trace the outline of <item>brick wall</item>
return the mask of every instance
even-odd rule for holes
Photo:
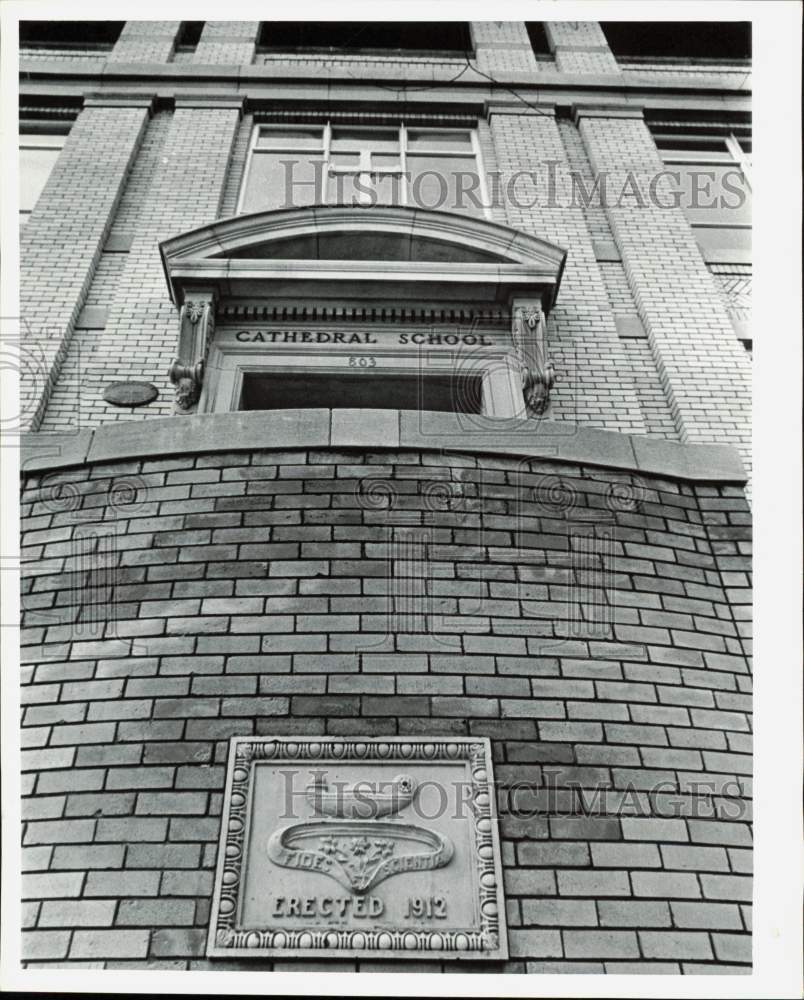
[[[83,307],[130,168],[136,154],[148,117],[148,99],[130,101],[136,106],[116,106],[113,100],[106,106],[90,103],[78,116],[37,203],[20,236],[20,300],[23,340],[20,346],[20,369],[24,374],[20,389],[21,424],[24,428],[37,429],[70,343],[77,317]]]
[[[192,59],[194,64],[216,64],[249,65],[253,62],[257,37],[259,29],[259,21],[205,21],[201,36]]]
[[[544,23],[549,44],[553,53],[556,67],[559,71],[576,74],[610,74],[619,72],[618,64],[608,45],[605,35],[597,22],[557,21],[548,21]]]
[[[480,734],[493,740],[510,933],[510,971],[745,971],[750,958],[750,679],[747,643],[749,516],[739,487],[698,485],[542,461],[429,452],[299,451],[226,453],[89,465],[28,477],[23,499],[23,819],[25,954],[30,965],[202,968],[229,736],[253,734]],[[418,962],[396,968],[455,970],[450,964]],[[267,963],[215,963],[214,967],[266,968]],[[361,969],[395,967],[361,960]],[[355,969],[350,960],[321,966]]]
[[[515,73],[519,76],[539,72],[539,67],[524,22],[512,21],[501,22],[495,21],[471,22],[470,28],[475,56],[474,61],[479,70],[492,75],[496,72]]]
[[[693,232],[682,208],[662,208],[648,197],[651,181],[663,168],[655,143],[639,111],[627,117],[602,111],[580,112],[579,129],[594,169],[607,173],[610,188],[615,194],[626,189],[626,171],[630,171],[642,196],[609,199],[607,215],[611,225],[681,440],[690,442],[723,441],[739,448],[746,463],[750,461],[750,433],[751,383],[750,360],[738,340],[715,279],[704,264]],[[658,200],[668,205],[667,191],[659,186]]]
[[[158,247],[160,240],[218,218],[240,113],[237,107],[178,107],[172,115],[160,115],[149,127],[148,143],[132,171],[128,198],[124,198],[113,232],[128,249],[112,295],[107,300],[108,312],[101,330],[82,332],[74,343],[65,374],[43,421],[43,429],[63,430],[71,426],[87,427],[118,420],[137,420],[172,414],[173,390],[166,373],[175,354],[178,334],[178,313],[169,299]],[[161,393],[157,401],[145,409],[120,408],[104,402],[103,389],[109,382],[141,378],[154,383]],[[188,172],[194,180],[188,185]]]
[[[658,369],[646,341],[633,339],[635,334],[644,339],[646,335],[639,318],[638,308],[621,259],[614,259],[617,254],[610,251],[616,244],[602,199],[593,194],[596,178],[577,128],[570,120],[562,119],[558,124],[570,168],[578,179],[578,197],[592,242],[592,246],[618,336],[616,359],[620,371],[631,378],[645,425],[645,432],[677,440],[678,434]]]
[[[628,433],[645,433],[645,423],[620,343],[606,289],[595,255],[585,212],[580,202],[573,203],[570,173],[571,165],[553,110],[546,107],[542,113],[491,112],[491,130],[500,177],[499,197],[506,210],[508,224],[570,249],[558,301],[549,318],[549,350],[556,367],[558,381],[551,393],[550,417]]]
[[[108,57],[110,63],[122,62],[127,63],[144,62],[153,63],[166,63],[171,61],[181,21],[126,21],[118,40]]]

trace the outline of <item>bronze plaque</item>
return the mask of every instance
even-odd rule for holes
[[[118,382],[110,383],[105,387],[103,397],[106,402],[120,407],[136,407],[148,404],[158,398],[158,390],[153,384],[139,381],[130,381],[128,382]]]
[[[462,959],[506,959],[507,949],[501,867],[489,741],[484,738],[407,739],[401,738],[236,737],[231,741],[217,873],[207,951],[208,957],[422,957]]]

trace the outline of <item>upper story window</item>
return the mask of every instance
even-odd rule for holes
[[[469,128],[440,128],[406,125],[382,126],[327,125],[256,125],[239,200],[239,213],[322,204],[370,207],[380,204],[463,212],[479,216],[487,215],[489,203],[476,132]]]
[[[376,51],[386,55],[396,50],[401,54],[464,53],[472,50],[468,24],[464,22],[429,22],[367,21],[361,22],[277,21],[261,23],[258,46],[262,51],[307,52],[359,51],[363,53]]]
[[[19,21],[19,39],[21,48],[46,48],[56,50],[74,50],[81,49],[105,51],[111,50],[120,35],[125,22],[121,21],[55,21],[38,20],[34,21]]]
[[[543,22],[525,22],[526,29],[533,51],[536,56],[549,57],[552,55]]]
[[[746,264],[751,262],[751,140],[748,130],[735,127],[734,131],[685,131],[654,126],[654,137],[667,169],[679,178],[674,187],[680,192],[680,204],[691,224],[704,257],[708,263]]]
[[[33,132],[20,135],[19,154],[20,199],[19,208],[21,223],[26,223],[33,210],[54,167],[66,139],[66,134],[58,134],[42,132]]]
[[[204,21],[182,21],[176,40],[176,51],[186,53],[194,52],[200,40],[205,23]]]
[[[621,21],[617,22],[601,22],[601,28],[614,55],[628,59],[671,60],[675,61],[700,60],[710,62],[724,61],[731,62],[751,60],[751,22],[674,22],[646,21],[637,22]]]

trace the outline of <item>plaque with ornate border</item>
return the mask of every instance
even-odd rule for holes
[[[231,738],[216,878],[207,948],[209,958],[240,957],[379,958],[504,959],[508,957],[502,875],[490,746],[487,738],[449,737],[444,739],[292,737]]]

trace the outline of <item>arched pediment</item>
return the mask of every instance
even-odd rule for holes
[[[489,298],[500,303],[513,294],[539,296],[548,310],[554,301],[567,251],[547,241],[483,219],[446,212],[387,206],[359,207],[317,206],[236,216],[176,236],[159,245],[173,302],[183,301],[183,287],[216,284],[226,296],[271,294],[280,284],[318,296],[322,291],[348,287],[374,297],[381,291],[393,295],[414,296],[426,286],[428,295],[457,299],[471,286],[471,299]]]

